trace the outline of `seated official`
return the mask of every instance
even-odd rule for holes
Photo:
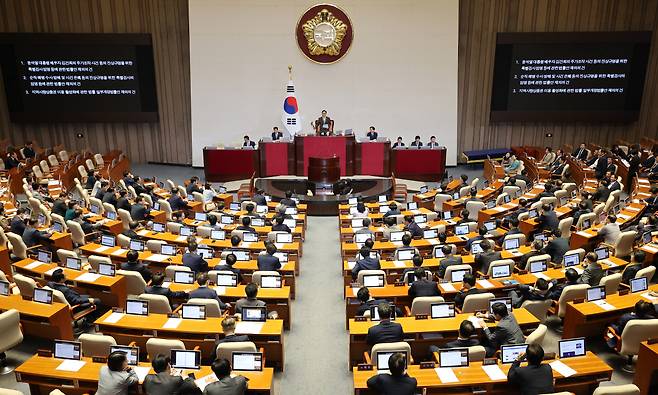
[[[138,261],[139,256],[138,252],[134,250],[129,250],[126,255],[127,261],[122,263],[120,267],[121,270],[134,271],[138,272],[142,277],[147,284],[150,280],[151,282],[152,274],[147,265]]]
[[[476,280],[474,275],[470,273],[466,273],[463,278],[462,283],[462,287],[459,291],[455,296],[454,301],[457,308],[461,309],[465,300],[467,296],[484,292],[474,286],[476,285]]]
[[[512,385],[518,388],[522,395],[535,395],[553,393],[554,389],[553,382],[553,375],[551,366],[547,364],[541,364],[544,357],[544,349],[538,344],[532,344],[527,347],[526,352],[519,355],[517,359],[513,362],[508,372],[508,382]],[[523,360],[527,360],[528,365],[524,367],[520,365]]]
[[[559,282],[556,280],[551,281],[553,284],[549,291],[547,295],[547,299],[558,301],[565,287],[578,284],[579,276],[578,272],[572,268],[568,268],[565,272],[565,282]]]
[[[440,248],[444,255],[444,257],[440,262],[437,272],[438,277],[444,280],[446,270],[449,266],[458,265],[462,264],[462,257],[458,255],[452,255],[452,249],[451,245],[444,245]]]
[[[381,343],[390,343],[403,341],[404,337],[404,333],[401,324],[391,321],[390,318],[392,310],[390,304],[380,302],[377,307],[380,320],[378,324],[369,328],[366,340],[368,345],[371,346]]]
[[[646,255],[644,251],[640,250],[637,250],[632,253],[631,257],[631,261],[625,268],[622,273],[622,283],[630,286],[630,280],[634,278],[639,270],[643,268]]]
[[[472,322],[468,320],[463,320],[460,324],[457,340],[451,341],[440,347],[433,345],[429,346],[429,351],[432,355],[432,353],[440,351],[440,349],[451,348],[465,348],[479,345],[479,341],[476,336],[476,330]]]
[[[110,204],[116,208],[117,208],[118,199],[118,195],[116,190],[112,187],[108,187],[102,199],[102,203],[106,203]]]
[[[412,149],[413,148],[417,148],[419,149],[423,147],[423,144],[421,140],[421,137],[417,135],[418,136],[415,136],[414,140],[411,144]]]
[[[389,304],[392,303],[385,299],[376,299],[371,296],[368,287],[361,287],[357,293],[357,299],[359,300],[360,304],[356,311],[356,316],[364,316],[365,312],[369,311],[373,306],[377,306],[381,303],[385,303]],[[400,308],[396,307],[396,316],[403,316],[404,314]]]
[[[632,320],[636,320],[652,319],[656,318],[656,311],[653,304],[644,300],[640,300],[635,303],[633,312],[623,314],[616,323],[610,325],[610,329],[618,336],[620,337],[626,325]],[[607,343],[609,347],[614,348],[617,344],[617,338],[613,336],[607,336]]]
[[[131,204],[127,197],[127,192],[126,190],[122,190],[118,192],[119,196],[116,206],[117,211],[119,209],[123,209],[129,212],[130,214],[132,205]]]
[[[236,313],[242,313],[242,307],[265,307],[266,303],[257,299],[258,289],[258,285],[254,283],[248,283],[245,289],[246,298],[242,298],[237,301],[235,305],[235,309]]]
[[[172,191],[171,189],[171,195],[168,201],[170,205],[172,211],[179,211],[184,210],[188,208],[187,203],[182,199],[178,190],[177,189],[173,189]]]
[[[439,147],[439,143],[436,140],[436,136],[432,136],[431,135],[430,140],[427,144],[428,148],[437,148]]]
[[[255,228],[251,227],[251,218],[247,216],[243,216],[241,220],[242,225],[236,227],[236,230],[240,231],[244,231],[253,233],[257,233],[256,232]]]
[[[147,220],[150,213],[150,211],[142,196],[137,196],[134,200],[135,203],[131,206],[130,210],[131,218],[135,221],[143,221]]]
[[[422,268],[417,268],[414,273],[416,278],[414,282],[410,286],[408,290],[408,295],[413,301],[416,297],[433,296],[440,296],[441,294],[438,285],[435,281],[429,280],[425,277],[426,271]]]
[[[658,209],[658,187],[654,186],[650,189],[651,196],[650,197],[645,199],[644,201],[647,205],[647,210],[651,213],[655,213]]]
[[[256,147],[256,143],[253,141],[251,141],[248,135],[245,135],[244,134],[242,147],[245,148],[250,148],[255,149]]]
[[[393,202],[392,201],[389,205],[389,210],[385,213],[384,213],[383,217],[386,218],[390,216],[397,215],[401,215],[401,212],[397,203]]]
[[[277,252],[277,248],[274,243],[268,242],[266,245],[266,250],[265,254],[259,254],[257,258],[257,265],[259,271],[275,271],[280,270],[282,266],[278,257],[273,255]]]
[[[405,215],[404,218],[405,230],[406,230],[410,233],[412,238],[415,237],[422,237],[423,235],[423,231],[417,223],[415,223],[413,216],[409,215]]]
[[[552,205],[548,204],[543,204],[541,208],[541,213],[537,219],[538,226],[538,230],[543,231],[547,230],[553,232],[559,229],[559,220],[556,213],[553,209]]]
[[[539,165],[545,167],[550,165],[555,161],[556,155],[553,151],[551,147],[546,147],[545,149],[545,153],[542,159],[538,164]]]
[[[267,204],[267,200],[265,196],[265,192],[261,189],[260,188],[256,188],[255,193],[252,197],[251,200],[259,206],[266,206]]]
[[[234,268],[234,264],[237,262],[237,258],[235,254],[231,253],[226,256],[223,264],[221,263],[213,268],[213,270],[220,271],[230,271],[238,276],[238,283],[243,283],[243,277],[241,273],[240,269]]]
[[[546,245],[543,249],[542,252],[551,256],[551,262],[560,264],[562,262],[564,254],[570,249],[570,244],[569,237],[562,237],[562,232],[558,229],[553,232],[550,236]]]
[[[368,133],[366,135],[370,141],[377,140],[378,136],[378,134],[376,131],[374,126],[370,126]]]
[[[127,356],[125,352],[115,351],[110,354],[107,359],[107,364],[101,367],[99,375],[98,386],[96,391],[96,395],[128,395],[130,388],[139,384],[139,379],[137,374],[128,364]]]
[[[587,158],[588,154],[585,143],[581,143],[576,151],[574,151],[572,155],[576,159],[580,161],[585,161]]]
[[[74,212],[71,221],[78,223],[82,227],[83,233],[88,234],[95,232],[103,226],[103,222],[92,223],[86,220],[82,216],[83,212],[80,208],[76,208]]]
[[[284,222],[284,217],[277,214],[274,218],[274,223],[272,226],[272,231],[283,232],[292,233],[292,230]]]
[[[30,159],[35,158],[36,154],[33,143],[32,141],[26,141],[23,148],[22,153],[23,155],[26,159]]]
[[[19,207],[14,215],[10,221],[9,226],[11,232],[17,235],[22,236],[26,227],[27,220],[29,219],[29,215],[26,215],[25,209]]]
[[[464,201],[464,205],[469,202],[479,202],[483,201],[481,199],[477,197],[477,188],[473,187],[469,189],[469,197]]]
[[[280,204],[286,207],[296,207],[297,205],[296,201],[292,199],[293,192],[289,190],[285,192],[285,198],[280,200]],[[285,207],[284,209],[284,215],[285,213]]]
[[[186,192],[188,196],[190,196],[195,192],[199,193],[203,193],[203,191],[199,178],[195,176],[194,176],[189,179],[189,182],[186,188]]]
[[[159,354],[152,360],[152,366],[154,373],[148,374],[144,379],[142,386],[143,390],[146,395],[178,394],[180,388],[187,379],[193,383],[195,381],[188,377],[185,381],[180,375],[172,375],[172,370],[170,357],[160,354]]]
[[[488,271],[490,265],[493,261],[502,259],[501,253],[497,251],[493,251],[491,241],[487,240],[480,241],[480,246],[483,252],[477,253],[474,259],[476,266],[479,267],[480,272],[486,275]]]
[[[272,141],[277,141],[282,139],[283,137],[283,133],[280,131],[279,130],[277,126],[272,127],[272,131],[271,135]]]
[[[43,244],[47,243],[52,235],[52,232],[41,231],[36,228],[38,225],[38,220],[34,218],[30,218],[27,222],[27,225],[24,230],[22,235],[22,239],[25,244],[28,248],[36,245]]]
[[[460,225],[472,222],[474,222],[468,218],[470,214],[469,210],[465,209],[462,209],[460,213],[460,220],[456,222],[456,225]]]
[[[515,155],[510,155],[510,160],[508,165],[504,167],[504,170],[505,174],[512,174],[518,172],[519,169],[521,165],[521,161],[517,159]]]
[[[585,268],[579,279],[579,283],[584,284],[588,284],[591,286],[598,286],[601,279],[604,277],[605,273],[602,268],[598,260],[598,255],[594,252],[589,252],[585,257],[583,264]]]
[[[102,304],[99,298],[93,298],[88,295],[79,294],[76,290],[66,284],[66,278],[63,269],[59,268],[52,272],[51,280],[46,285],[50,288],[61,292],[70,306],[79,306],[80,311],[89,307],[89,305],[96,305],[98,311],[94,315],[99,317],[102,313],[100,312]]]
[[[612,245],[620,238],[621,234],[621,230],[619,224],[616,222],[617,218],[614,214],[610,213],[607,217],[606,223],[603,227],[598,230],[598,236],[603,239],[603,242],[607,244]]]
[[[210,367],[218,380],[206,386],[203,393],[205,395],[241,395],[246,393],[248,388],[248,381],[244,376],[238,375],[232,376],[231,371],[231,365],[229,361],[223,358],[215,360]]]
[[[188,299],[188,294],[183,291],[171,291],[168,287],[164,287],[163,285],[165,278],[165,274],[158,272],[152,275],[151,285],[146,287],[144,292],[147,294],[160,295],[167,297],[172,308],[174,307],[173,301],[177,299]]]
[[[363,227],[359,228],[355,230],[354,231],[355,234],[371,234],[371,238],[374,238],[370,229],[370,227],[372,223],[370,219],[371,218],[366,217],[362,219],[362,221]]]
[[[136,231],[139,227],[139,223],[135,221],[131,221],[130,223],[129,221],[129,229],[125,230],[122,231],[121,234],[132,239],[136,239],[138,240],[142,238],[140,237]]]
[[[407,356],[403,353],[394,353],[389,357],[388,364],[390,374],[384,373],[377,374],[367,380],[368,389],[382,395],[412,395],[416,394],[417,386],[417,382],[416,378],[410,377],[406,372]]]
[[[208,215],[207,217],[208,227],[212,229],[210,230],[222,230],[222,226],[219,224],[218,223],[218,219],[216,215]]]
[[[509,293],[509,297],[511,297],[514,308],[520,308],[525,301],[543,301],[548,299],[549,283],[545,278],[538,278],[533,286],[522,284],[519,285],[518,290],[511,290]]]
[[[483,226],[479,226],[478,229],[478,235],[468,239],[465,248],[465,250],[470,253],[472,245],[475,242],[480,242],[486,239],[485,235],[486,237],[488,230]]]
[[[408,234],[404,234],[402,237],[402,246],[396,249],[394,253],[394,255],[398,253],[401,250],[407,250],[412,249],[414,250],[414,254],[419,254],[419,250],[416,248],[411,246],[412,238],[412,236]]]
[[[382,235],[383,239],[390,240],[391,231],[392,232],[394,232],[402,230],[401,226],[398,225],[397,222],[396,218],[392,217],[385,217],[384,219],[383,217],[383,222]]]
[[[362,270],[378,270],[381,268],[380,263],[378,258],[374,258],[370,256],[371,249],[364,245],[360,250],[358,255],[357,260],[352,270],[352,277],[355,281],[358,277],[358,273]]]
[[[227,309],[231,305],[223,303],[220,299],[219,296],[215,290],[208,287],[208,282],[209,278],[207,273],[202,273],[197,276],[197,280],[198,288],[194,289],[189,292],[189,299],[197,298],[202,299],[209,299],[216,300],[219,304],[220,309],[223,311]]]
[[[406,147],[405,146],[405,142],[404,144],[403,140],[401,136],[398,136],[395,143],[392,146],[393,149],[398,148]]]
[[[59,215],[63,217],[66,215],[67,205],[66,199],[64,194],[60,194],[53,202],[51,213]]]
[[[321,115],[314,123],[314,127],[317,135],[321,135],[325,136],[328,135],[333,134],[333,121],[327,115],[327,111],[322,109]]]
[[[414,273],[415,275],[415,271],[419,268],[421,268],[424,261],[423,257],[419,254],[414,254],[412,258],[412,263],[413,267],[404,269],[400,277],[401,280],[404,279],[408,272],[409,273]],[[427,272],[431,273],[432,272],[426,271]]]
[[[573,219],[573,225],[577,224],[579,219],[581,215],[590,213],[591,212],[587,207],[586,203],[582,201],[580,203],[579,201],[577,208],[573,213],[572,215]]]
[[[477,313],[476,317],[480,318],[479,324],[483,329],[487,342],[485,346],[487,357],[492,357],[502,344],[519,344],[525,342],[525,337],[518,323],[513,315],[509,313],[505,304],[498,302],[493,304],[491,309],[494,313]],[[493,329],[493,331],[489,329],[483,318],[497,321],[497,325]]]
[[[222,331],[224,336],[218,339],[215,344],[214,350],[216,350],[219,344],[235,342],[246,342],[250,341],[248,335],[239,335],[235,333],[236,321],[235,317],[227,316],[221,321]],[[213,360],[216,354],[213,351]]]
[[[521,270],[525,270],[527,262],[530,258],[543,254],[542,250],[544,247],[543,241],[539,240],[534,240],[531,244],[531,250],[521,256],[520,260],[517,264],[517,268]]]
[[[198,247],[196,242],[192,242],[188,244],[188,251],[183,254],[182,261],[183,265],[189,267],[192,271],[196,273],[207,272],[209,269],[208,264],[202,256],[197,253],[197,247]]]
[[[255,210],[255,205],[251,203],[249,203],[245,206],[245,211],[247,212],[243,215],[244,217],[257,218],[263,218],[261,215],[253,211]]]

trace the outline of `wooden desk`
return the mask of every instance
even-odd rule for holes
[[[623,269],[629,262],[617,257],[610,257],[609,259],[601,261],[601,265],[604,271],[611,269]],[[541,273],[545,276],[552,280],[564,281],[565,277],[565,269],[562,267],[558,267],[549,269]],[[513,278],[523,284],[530,285],[534,284],[539,277],[531,273],[524,274],[515,274]],[[576,270],[581,272],[585,269],[582,264],[576,267]]]
[[[42,338],[53,339],[73,340],[72,321],[68,305],[55,302],[52,304],[45,304],[22,299],[21,295],[12,295],[8,296],[0,296],[0,311],[6,311],[10,309],[15,309],[19,311],[23,334]]]
[[[163,328],[169,318],[164,314],[151,314],[147,316],[129,315],[125,314],[117,323],[109,323],[104,321],[113,313],[109,311],[95,321],[97,332],[113,336],[118,344],[128,344],[132,341],[145,350],[145,346],[148,339],[154,337],[169,339],[179,339],[185,343],[188,350],[198,346],[202,353],[202,361],[209,361],[214,352],[216,340],[223,337],[221,326],[222,318],[207,318],[203,320],[183,319],[176,328]],[[267,320],[262,326],[258,332],[253,332],[242,330],[239,322],[236,327],[236,334],[247,334],[256,345],[264,348],[268,366],[275,366],[283,370],[284,362],[283,329],[283,322],[280,318],[276,320]]]
[[[404,216],[408,215],[412,215],[411,216],[423,214],[429,215],[435,213],[428,209],[422,207],[417,210],[402,210],[400,214]],[[368,212],[368,217],[371,221],[379,223],[383,221],[384,214],[379,212],[378,208],[377,210]],[[350,214],[339,214],[339,222],[340,226],[351,226],[351,220],[355,218]]]
[[[7,277],[11,282],[13,278],[11,267],[11,263],[10,254],[9,250],[7,246],[0,246],[0,269]]]
[[[477,193],[476,197],[482,201],[485,201],[493,199],[500,193],[504,185],[504,183],[500,180],[492,182],[489,187],[482,189]],[[443,203],[443,211],[451,211],[455,217],[461,210],[465,208],[465,201],[471,196],[465,196],[461,198],[454,200],[450,200]]]
[[[599,239],[598,232],[604,225],[598,224],[588,229],[572,233],[570,240],[570,249],[585,248],[589,245],[592,244]],[[631,223],[641,216],[647,206],[643,203],[632,203],[618,213],[616,223],[623,227],[627,223]]]
[[[440,192],[436,189],[432,189],[427,192],[423,194],[419,193],[413,196],[413,201],[418,203],[418,206],[433,210],[434,204],[434,199],[436,195],[440,193],[445,194],[451,195],[461,186],[462,182],[461,178],[451,180],[446,187],[446,189]]]
[[[606,296],[606,301],[610,304],[615,307],[615,309],[607,311],[597,305],[593,302],[586,302],[575,304],[572,302],[567,303],[564,319],[564,323],[563,338],[568,338],[584,336],[601,336],[608,325],[617,321],[621,315],[632,310],[636,302],[640,300],[644,300],[653,303],[658,303],[658,299],[645,298],[641,295],[647,291],[638,293],[630,293],[621,297],[618,293]],[[658,291],[658,283],[649,287],[650,290]]]
[[[94,393],[97,389],[100,370],[105,364],[92,362],[92,358],[82,358],[87,362],[78,372],[55,370],[64,360],[34,355],[15,370],[17,381],[29,384],[31,395],[44,395],[57,388],[65,390],[67,394]],[[238,372],[249,379],[249,386],[248,393],[261,394],[270,394],[273,386],[273,368],[264,368],[262,372]],[[181,372],[184,378],[190,372],[194,372],[197,379],[201,379],[213,373],[209,366],[202,366],[200,370],[189,370]],[[140,362],[139,367],[150,367],[150,363]],[[146,355],[144,350],[140,355]],[[148,373],[154,373],[151,369]]]
[[[649,394],[650,387],[654,377],[656,369],[658,369],[658,342],[650,345],[645,341],[640,344],[640,346],[633,383],[639,387],[641,394]]]
[[[474,315],[466,312],[466,314],[458,314],[453,318],[417,320],[413,317],[402,317],[395,320],[403,326],[405,340],[411,345],[414,358],[418,360],[424,360],[428,354],[429,345],[443,344],[457,338],[461,322]],[[378,324],[378,322],[366,321],[357,322],[350,318],[349,323],[350,346],[349,357],[350,369],[357,364],[363,362],[363,351],[369,351],[371,347],[366,342],[366,338],[369,328]],[[540,321],[523,307],[512,312],[522,329],[534,329],[539,325]],[[488,323],[489,328],[496,327],[496,323]],[[438,338],[433,335],[441,334],[444,337]]]

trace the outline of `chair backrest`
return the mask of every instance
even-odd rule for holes
[[[195,192],[192,193],[193,197],[196,202],[203,202],[203,195],[200,193],[195,191]]]
[[[12,232],[7,232],[6,235],[11,245],[13,254],[18,257],[22,259],[27,259],[27,247],[20,236]]]
[[[643,277],[647,278],[647,283],[649,283],[653,277],[656,271],[656,267],[652,265],[653,266],[648,266],[645,268],[639,270],[636,274],[634,278],[638,278]]]
[[[73,251],[68,250],[59,248],[56,252],[57,255],[59,260],[61,264],[65,263],[68,257],[75,258],[79,258],[77,254]]]
[[[493,269],[496,267],[505,266],[509,266],[509,273],[512,274],[515,263],[514,260],[510,259],[499,259],[501,260],[496,260],[492,261],[488,269],[487,275],[491,277],[493,273]]]
[[[236,230],[238,229],[231,231],[231,237],[236,236],[240,238],[240,240],[244,240],[244,236],[243,235],[248,231],[242,230]]]
[[[538,301],[528,300],[522,303],[522,307],[529,311],[532,314],[542,323],[546,318],[548,310],[552,304],[552,300],[548,299],[549,300],[536,300]]]
[[[152,208],[153,204],[153,200],[152,198],[149,194],[143,193],[141,193],[140,195]]]
[[[462,313],[473,313],[479,311],[488,311],[489,305],[489,300],[495,297],[494,293],[486,292],[488,293],[483,293],[467,295],[465,299],[463,304]]]
[[[573,217],[569,217],[561,220],[560,221],[558,227],[561,233],[561,237],[565,238],[569,238],[571,234],[571,227],[573,224]]]
[[[470,192],[470,186],[464,186],[459,189],[459,196],[462,197],[467,196]]]
[[[52,166],[57,166],[59,165],[59,161],[58,161],[56,156],[53,154],[52,154],[48,156],[48,161],[51,167]]]
[[[218,360],[223,358],[231,361],[233,352],[256,352],[257,350],[255,343],[248,341],[246,342],[226,342],[218,344],[216,351],[216,356]]]
[[[473,179],[470,185],[472,189],[473,188],[478,188],[479,190],[479,183],[480,179],[477,177]]]
[[[45,160],[41,160],[39,163],[39,165],[43,173],[49,173],[50,171],[50,166],[49,166],[47,161]]]
[[[547,332],[547,326],[543,324],[540,324],[535,330],[526,337],[526,343],[529,344],[537,344],[541,345]]]
[[[92,160],[90,159],[86,159],[85,161],[85,165],[88,170],[91,171],[95,169],[95,166]]]
[[[10,309],[0,314],[0,333],[4,334],[0,338],[0,352],[4,353],[13,347],[19,344],[23,341],[23,335],[21,330],[20,317],[18,310]]]
[[[499,206],[503,204],[504,202],[505,197],[510,196],[506,193],[501,193],[496,199],[496,206]]]
[[[457,265],[451,265],[447,267],[443,279],[447,281],[452,282],[453,281],[452,276],[452,272],[455,271],[464,270],[468,270],[470,274],[471,272],[472,274],[472,266],[468,264],[461,264]]]
[[[91,268],[97,272],[98,272],[100,263],[111,265],[114,265],[109,257],[102,256],[92,255],[88,257],[88,261]]]
[[[445,194],[436,194],[434,198],[434,211],[443,211],[443,203],[452,199],[453,198],[449,195]]]
[[[357,283],[361,286],[363,286],[363,277],[366,275],[384,275],[384,285],[386,285],[386,276],[384,271],[382,270],[361,270],[358,272],[357,279]]]
[[[594,218],[597,224],[598,223],[600,222],[601,213],[603,212],[605,205],[604,203],[601,203],[593,207],[593,213],[595,216]]]
[[[525,180],[517,179],[515,184],[520,188],[522,193],[524,193],[527,189],[527,184]]]
[[[158,253],[158,255],[161,251],[161,246],[165,244],[166,244],[166,242],[162,240],[147,240],[146,244],[146,248],[150,251],[154,253]]]
[[[579,216],[578,220],[576,223],[576,227],[577,229],[581,229],[583,225],[583,224],[587,219],[590,223],[591,226],[595,223],[597,215],[594,213],[587,213]]]
[[[540,201],[542,205],[547,204],[549,204],[553,206],[553,207],[557,207],[558,201],[559,200],[555,197],[553,196],[551,197],[542,197],[540,200]]]
[[[138,295],[143,294],[146,287],[146,283],[143,278],[139,273],[135,271],[125,270],[116,270],[116,274],[124,276],[126,279],[126,289],[127,295],[134,296]]]
[[[153,338],[149,338],[146,343],[146,347],[149,361],[153,361],[153,360],[158,354],[162,354],[169,357],[171,350],[185,350],[185,344],[180,340],[167,339]]]
[[[130,241],[131,241],[130,237],[127,236],[123,234],[118,234],[117,237],[117,242],[120,247],[124,249],[128,249],[130,246]]]
[[[469,214],[468,218],[471,220],[476,221],[478,220],[478,214],[480,210],[484,209],[485,205],[485,203],[478,201],[470,201],[466,203],[466,210],[468,210]]]
[[[582,262],[586,253],[586,252],[583,248],[579,248],[577,249],[569,250],[563,255],[571,255],[577,253],[578,253],[581,262]],[[560,264],[563,264],[563,262],[560,262]]]
[[[574,285],[570,285],[565,287],[562,292],[558,301],[558,317],[563,318],[566,312],[566,306],[567,302],[572,301],[576,299],[585,298],[586,294],[586,290],[589,288],[589,284],[576,284]]]
[[[634,384],[624,384],[622,385],[611,385],[605,386],[601,385],[593,391],[593,395],[640,395],[640,389]]]
[[[429,296],[425,297],[418,297],[414,298],[412,304],[411,308],[411,312],[412,316],[421,314],[431,315],[431,304],[436,303],[442,303],[445,301],[443,297],[439,296]]]
[[[531,266],[531,263],[538,261],[548,260],[546,261],[549,262],[551,261],[551,256],[548,254],[541,254],[528,258],[526,262],[526,266],[522,269],[527,270],[529,270]]]
[[[190,267],[181,265],[169,265],[165,267],[165,276],[168,278],[173,280],[176,272],[190,272],[192,271]]]
[[[468,347],[468,357],[470,362],[479,362],[483,361],[486,356],[486,350],[483,346],[477,345],[479,346],[474,346]]]
[[[42,288],[44,289],[51,290],[52,292],[53,298],[53,302],[61,303],[70,306],[69,302],[67,300],[62,292],[58,290],[56,290],[47,286],[46,286]]]
[[[85,167],[81,165],[78,166],[78,171],[80,175],[82,178],[86,178],[88,175],[88,173]]]
[[[124,230],[129,230],[130,228],[130,224],[132,221],[131,213],[124,209],[118,209],[117,211],[120,219]]]
[[[167,231],[173,233],[178,234],[183,225],[183,224],[175,222],[168,222],[167,221],[166,226]]]
[[[564,190],[570,195],[572,191],[576,190],[577,188],[577,184],[575,183],[568,182],[562,184],[562,189]]]
[[[84,333],[79,336],[78,341],[81,341],[82,356],[87,357],[105,357],[109,354],[109,350],[111,346],[117,345],[116,340],[111,336],[100,334],[94,334]]]
[[[139,299],[148,301],[149,309],[149,313],[162,314],[168,314],[172,312],[171,306],[166,296],[162,295],[149,294],[143,293],[138,296]]]
[[[519,245],[520,247],[525,245],[526,241],[526,235],[522,233],[517,233],[519,234],[512,234],[504,236],[503,245],[506,240],[515,239],[519,239]]]
[[[32,166],[33,175],[36,176],[38,178],[42,178],[43,176],[43,175],[42,171],[40,167],[36,165]]]
[[[615,253],[615,257],[626,257],[630,256],[633,251],[634,242],[636,237],[637,233],[636,231],[626,231],[621,233],[620,237],[619,237],[614,245]]]
[[[116,215],[116,209],[112,204],[105,202],[103,203],[102,203],[104,211],[105,212],[115,213]]]
[[[508,185],[503,187],[502,192],[508,195],[513,199],[517,198],[521,193],[521,188],[517,186],[512,186]]]
[[[96,153],[93,157],[95,164],[102,167],[104,164],[104,160],[101,154],[100,153]]]
[[[85,235],[83,230],[80,224],[74,221],[68,220],[70,221],[66,221],[67,226],[70,232],[73,243],[79,246],[84,245],[86,241],[85,240]]]
[[[55,222],[59,223],[62,227],[63,232],[67,232],[68,228],[65,220],[61,215],[53,213],[51,213],[50,215],[53,223]]]
[[[218,300],[214,299],[192,298],[187,301],[188,304],[205,305],[205,311],[206,317],[220,318],[222,315],[220,306]]]
[[[198,236],[202,238],[210,238],[212,229],[210,227],[206,226],[198,226],[196,229],[197,233],[197,237]]]
[[[627,323],[621,335],[621,347],[619,353],[622,355],[637,355],[639,351],[639,347],[640,343],[649,339],[655,338],[658,331],[658,319],[649,319],[645,320],[635,319],[637,320],[632,320]]]
[[[89,200],[90,205],[94,205],[98,207],[99,209],[99,211],[98,215],[103,215],[105,212],[105,206],[101,200],[95,197],[91,196],[90,195]]]
[[[0,395],[24,395],[24,393],[20,391],[14,390],[12,389],[0,388]],[[55,390],[48,395],[65,395],[58,390]],[[56,393],[54,391],[59,391]]]
[[[165,212],[165,215],[167,220],[171,220],[172,218],[172,211],[171,206],[167,200],[162,199],[158,199],[158,202],[160,206],[160,210]]]
[[[38,287],[34,279],[17,273],[13,275],[13,280],[18,288],[23,299],[30,300],[32,299],[34,291]]]
[[[405,352],[407,357],[407,361],[411,361],[411,346],[406,342],[394,342],[390,343],[378,343],[374,345],[371,350],[371,359],[376,367],[377,354],[381,352],[400,351]]]
[[[605,286],[606,296],[617,292],[620,284],[622,280],[622,274],[623,273],[619,272],[602,277],[599,283],[600,286]]]

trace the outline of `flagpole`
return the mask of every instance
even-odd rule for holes
[[[288,66],[289,74],[289,80],[292,80],[292,65],[290,65]]]

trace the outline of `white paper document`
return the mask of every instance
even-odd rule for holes
[[[499,365],[483,365],[482,368],[484,371],[492,381],[501,380],[505,380],[507,379],[507,375],[500,369]]]
[[[99,277],[100,279],[101,275],[94,273],[84,273],[74,279],[77,281],[88,282],[95,282]]]
[[[133,366],[132,369],[134,370],[138,377],[140,383],[144,383],[143,382],[145,378],[148,374],[151,368],[150,367],[138,366]]]
[[[490,281],[481,279],[483,280],[477,280],[477,283],[484,288],[494,288],[494,286]]]
[[[644,292],[646,293],[641,294],[642,297],[654,303],[658,302],[658,297],[655,297],[651,296],[649,292]]]
[[[454,287],[452,283],[441,283],[440,286],[445,292],[456,292],[456,288]]]
[[[160,254],[152,254],[146,259],[154,261],[161,262],[169,258],[169,256]]]
[[[77,360],[63,360],[56,368],[56,370],[75,372],[79,371],[86,363],[85,361]]]
[[[480,323],[478,318],[474,316],[470,316],[472,317],[468,317],[468,321],[470,321],[476,329],[477,328],[481,328]]]
[[[102,322],[106,323],[110,323],[108,324],[115,323],[116,323],[123,318],[124,314],[123,313],[119,313],[113,312]]]
[[[651,253],[658,253],[658,248],[652,246],[646,245],[641,248]]]
[[[44,263],[39,261],[35,261],[31,263],[23,267],[28,270],[32,270],[40,266],[46,264]]]
[[[111,248],[114,248],[112,247],[104,246],[100,246],[98,247],[93,251],[98,252],[103,252]]]
[[[602,308],[603,310],[608,311],[614,310],[617,308],[604,300],[599,300],[592,302],[592,303]]]
[[[438,377],[442,383],[450,383],[459,382],[459,381],[452,368],[435,368],[435,372],[436,372]]]
[[[263,322],[243,322],[237,322],[235,329],[236,333],[245,334],[260,334],[264,324]]]
[[[214,289],[218,295],[224,295],[226,292],[226,287],[224,286],[215,286]]]
[[[179,326],[182,321],[182,319],[178,318],[169,318],[164,324],[162,327],[164,329],[175,329]]]
[[[550,277],[546,275],[542,272],[538,272],[536,273],[532,273],[537,279],[541,278],[548,281],[552,280],[551,277]]]
[[[441,242],[437,239],[426,239],[429,244],[433,246],[441,244],[439,243]]]
[[[407,265],[402,261],[393,261],[394,266],[397,268],[405,268]]]
[[[182,242],[186,241],[187,237],[188,236],[179,236],[175,239],[177,240],[175,241]]]
[[[137,231],[137,234],[141,236],[145,236],[149,234],[150,232],[150,231],[146,229],[142,229],[142,230]]]
[[[559,373],[564,377],[569,377],[577,373],[577,371],[573,369],[559,360],[556,360],[549,363],[549,364],[553,370]]]
[[[200,390],[203,391],[208,384],[218,381],[218,380],[214,373],[211,373],[211,374],[200,378],[196,380],[195,379],[195,383]]]
[[[119,249],[111,253],[111,255],[117,255],[115,256],[123,255],[123,254],[128,252],[128,250],[121,248],[119,248]]]
[[[47,276],[51,276],[54,272],[55,271],[58,269],[59,269],[59,267],[55,267],[50,269],[44,273]]]

